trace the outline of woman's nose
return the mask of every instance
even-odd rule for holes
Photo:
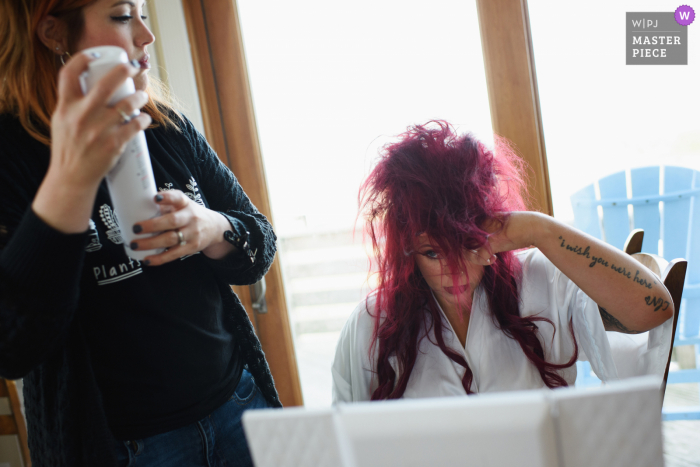
[[[441,271],[443,275],[448,275],[452,277],[453,273],[447,262],[443,261],[441,263]],[[461,270],[458,271],[458,275],[461,276],[465,275],[465,271]]]
[[[155,40],[155,36],[142,20],[142,27],[137,34],[134,39],[135,45],[139,47],[146,46],[152,44]]]

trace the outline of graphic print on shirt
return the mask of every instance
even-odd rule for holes
[[[190,183],[186,184],[186,187],[193,193],[185,193],[189,198],[204,207],[204,203],[202,199],[202,195],[199,193],[199,189],[197,187],[197,183],[192,176],[189,180]]]
[[[182,192],[193,201],[197,203],[202,206],[206,207],[203,200],[196,181],[193,177],[190,177],[189,182],[185,185],[189,192]],[[165,188],[158,188],[159,191],[168,191],[173,190],[173,183],[164,183]]]
[[[103,204],[99,210],[100,217],[107,228],[106,234],[109,240],[116,244],[123,244],[123,239],[121,234],[121,230],[116,215],[108,204]]]
[[[91,218],[89,226],[89,236],[90,242],[85,249],[90,252],[102,251],[107,254],[93,257],[98,263],[91,263],[92,273],[99,286],[115,283],[143,273],[140,262],[127,256],[123,247],[124,241],[117,216],[109,204],[105,203],[98,208],[99,216],[106,229],[104,233],[111,242],[119,247],[109,247],[102,249],[103,245],[100,242],[96,223]],[[119,251],[115,257],[114,251]]]
[[[193,177],[190,177],[189,182],[186,186],[192,193],[185,192],[185,195],[189,197],[192,200],[204,207],[206,207],[202,199],[202,195],[199,193],[199,189],[197,187],[197,183]],[[189,255],[184,256],[179,259],[183,260],[192,256],[195,254],[199,254],[201,252],[196,252],[196,253]]]
[[[85,248],[87,252],[93,252],[101,249],[102,246],[99,240],[99,236],[97,230],[95,222],[91,219],[89,221],[89,228],[88,237],[90,241]]]
[[[92,269],[95,278],[99,286],[115,283],[132,277],[142,273],[141,263],[137,260],[125,256],[126,261],[125,261],[114,266],[107,266],[103,265],[99,266],[94,266]]]

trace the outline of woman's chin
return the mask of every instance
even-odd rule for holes
[[[453,286],[446,287],[448,286],[443,287],[443,290],[448,298],[451,297],[455,297],[465,295],[470,289],[468,283],[463,285]]]
[[[135,88],[138,91],[144,91],[147,89],[148,85],[148,79],[149,81],[147,70],[144,70],[135,77],[133,78],[134,82]]]

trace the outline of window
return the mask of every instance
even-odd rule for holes
[[[672,11],[676,7],[666,2],[591,2],[583,9],[580,4],[556,2],[556,19],[552,14],[552,3],[531,1],[529,5],[531,27],[555,218],[573,223],[573,213],[569,197],[581,188],[606,175],[631,168],[652,165],[676,165],[700,169],[700,131],[697,113],[700,101],[697,85],[700,80],[700,69],[696,59],[700,46],[700,40],[689,31],[689,65],[625,65],[625,13],[629,11]],[[569,17],[577,21],[561,21],[557,19]]]
[[[438,0],[433,2],[363,1],[344,3],[307,0],[297,2],[240,0],[238,4],[257,122],[276,231],[280,238],[280,257],[293,327],[305,406],[329,406],[331,399],[331,366],[338,334],[349,314],[369,290],[367,254],[362,244],[361,228],[354,237],[358,189],[371,168],[379,148],[410,125],[443,118],[462,131],[470,131],[491,146],[492,130],[475,3]]]
[[[672,11],[681,4],[655,1],[635,2],[587,2],[584,8],[580,3],[556,2],[556,17],[552,9],[553,3],[531,1],[529,5],[531,27],[555,218],[573,224],[574,218],[570,197],[577,191],[610,174],[646,166],[679,166],[700,170],[700,132],[697,110],[700,105],[698,53],[700,49],[700,39],[691,25],[688,31],[688,65],[625,65],[626,12]],[[700,421],[673,421],[664,423],[666,463],[676,465],[700,458],[700,450],[694,448]],[[668,385],[664,400],[664,406],[695,406],[699,404],[697,383]],[[695,368],[697,355],[694,346],[675,347],[670,370],[681,368]],[[663,234],[658,253],[663,254]],[[575,21],[561,20],[575,17]]]

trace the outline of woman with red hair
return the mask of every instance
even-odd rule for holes
[[[673,307],[668,291],[650,271],[624,253],[544,214],[525,211],[522,162],[501,139],[493,152],[469,135],[460,136],[444,121],[410,128],[396,143],[387,146],[360,192],[377,263],[378,288],[353,311],[341,334],[332,370],[334,402],[446,396],[573,385],[576,378],[575,360],[587,357],[597,375],[606,382],[618,378],[605,330],[637,334],[651,329],[648,347],[641,359],[648,373],[662,374],[669,349]]]
[[[0,376],[23,379],[31,456],[35,467],[102,466],[129,465],[187,466],[252,465],[240,420],[244,409],[281,406],[268,366],[247,314],[228,284],[253,284],[263,276],[274,259],[276,238],[266,218],[253,206],[231,172],[219,160],[202,135],[158,93],[157,82],[149,78],[149,46],[155,39],[145,23],[144,0],[0,0],[0,299]],[[104,180],[128,141],[145,129],[162,215],[131,225],[120,225]],[[81,92],[78,79],[93,58],[79,51],[96,46],[121,46],[133,63],[115,67],[85,95]],[[125,254],[122,229],[133,229],[135,234],[160,233],[140,238],[129,245],[132,250],[167,249],[138,262]],[[133,78],[137,92],[109,107],[109,98],[129,78]]]

